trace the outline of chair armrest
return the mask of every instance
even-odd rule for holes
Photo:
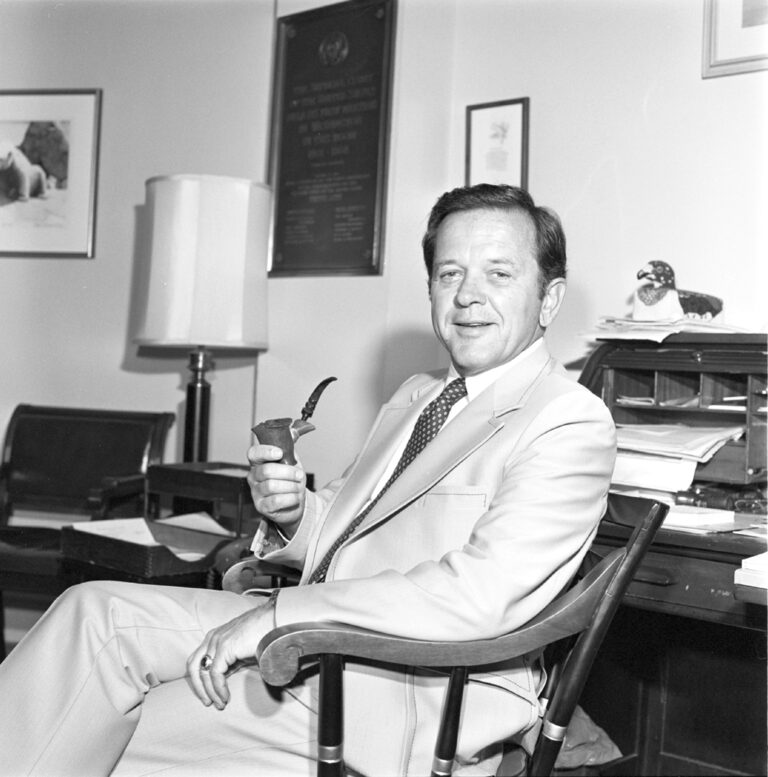
[[[257,588],[272,588],[296,585],[301,577],[297,569],[261,560],[251,554],[242,560],[236,561],[234,555],[247,541],[249,547],[251,540],[239,539],[225,546],[220,550],[214,567],[223,574],[222,581],[222,589],[238,593],[242,593],[247,590]]]
[[[215,558],[214,569],[223,576],[233,565],[247,558],[253,558],[251,547],[253,540],[253,536],[243,536],[229,542],[218,551]]]
[[[533,619],[510,634],[491,639],[457,642],[414,640],[334,623],[300,623],[275,629],[262,640],[257,649],[257,658],[262,676],[271,685],[281,686],[290,682],[298,672],[301,660],[315,656],[332,654],[369,659],[392,664],[445,667],[450,666],[478,667],[492,664],[525,654],[577,633],[585,628],[626,553],[624,549],[617,549],[607,556],[575,585],[551,603]]]
[[[88,494],[87,503],[88,510],[91,514],[92,519],[101,519],[106,518],[110,507],[116,501],[143,495],[145,475],[139,473],[134,475],[118,477],[107,477],[103,478],[99,487],[91,489]]]

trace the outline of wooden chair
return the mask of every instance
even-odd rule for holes
[[[649,500],[611,494],[605,520],[633,528],[626,544],[600,559],[588,556],[574,584],[528,623],[509,634],[494,639],[469,642],[437,642],[410,640],[333,623],[302,623],[273,630],[259,645],[257,656],[262,676],[270,685],[283,686],[291,682],[305,661],[318,659],[320,672],[318,775],[322,777],[343,777],[346,773],[343,761],[343,724],[342,691],[344,656],[400,665],[451,667],[431,775],[450,775],[455,754],[463,692],[470,670],[513,658],[540,649],[567,646],[563,659],[548,668],[549,679],[543,696],[548,702],[537,745],[525,773],[538,776],[551,774],[568,725],[599,648],[623,596],[641,560],[668,511],[667,505]]]
[[[2,590],[11,590],[57,595],[69,584],[62,573],[59,527],[78,520],[99,519],[118,515],[141,515],[143,510],[144,475],[148,466],[162,461],[167,434],[176,417],[169,413],[51,407],[20,404],[15,409],[7,427],[0,465],[0,638],[3,631]],[[0,659],[4,658],[4,641],[0,639]]]

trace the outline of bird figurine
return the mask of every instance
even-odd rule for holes
[[[685,318],[703,320],[712,320],[722,311],[723,305],[722,299],[708,294],[680,289],[676,288],[674,269],[665,261],[651,261],[638,271],[636,279],[648,281],[637,288],[634,295],[632,318],[638,320],[668,320],[675,321]]]

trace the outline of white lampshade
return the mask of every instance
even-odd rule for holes
[[[245,179],[206,175],[172,175],[153,177],[146,181],[146,210],[149,241],[146,293],[138,303],[135,342],[141,345],[265,349],[267,345],[267,272],[271,195],[270,187]]]

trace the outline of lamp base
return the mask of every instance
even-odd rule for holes
[[[211,353],[204,346],[200,346],[195,350],[190,352],[189,365],[192,376],[187,386],[183,457],[183,462],[207,462],[210,400],[210,385],[205,378],[205,373],[214,366]]]

